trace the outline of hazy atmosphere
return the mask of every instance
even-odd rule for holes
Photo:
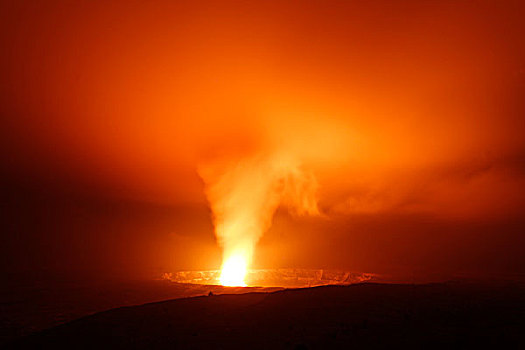
[[[258,268],[325,268],[416,276],[471,274],[525,274],[525,137],[525,34],[523,5],[518,1],[379,1],[281,2],[250,2],[138,1],[2,1],[0,8],[0,119],[0,163],[2,176],[1,263],[2,273],[55,273],[75,275],[157,277],[165,271],[219,269],[223,254],[238,249],[235,227],[249,228],[249,237],[242,236],[251,266]]]

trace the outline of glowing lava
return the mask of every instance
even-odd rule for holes
[[[235,255],[226,259],[222,266],[220,280],[221,285],[226,286],[246,286],[245,278],[247,273],[248,263],[245,257],[241,255]]]

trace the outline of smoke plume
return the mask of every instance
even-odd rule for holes
[[[213,215],[216,236],[219,244],[223,250],[223,266],[228,259],[234,259],[234,263],[244,263],[247,267],[252,263],[255,247],[258,241],[271,225],[273,216],[279,205],[285,206],[293,213],[299,215],[319,215],[316,197],[317,182],[313,174],[304,170],[299,160],[286,154],[275,153],[253,156],[242,159],[212,162],[200,167],[199,172],[206,185],[206,193]]]

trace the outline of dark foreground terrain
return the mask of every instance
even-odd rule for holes
[[[214,285],[204,285],[175,283],[165,280],[129,280],[123,279],[55,278],[47,276],[31,276],[34,278],[20,278],[16,275],[14,279],[5,279],[0,286],[0,349],[6,344],[24,336],[46,329],[51,328],[99,312],[126,306],[131,306],[180,298],[185,298],[206,295],[211,291],[215,294],[235,294],[259,291],[275,291],[283,288],[261,288],[225,287]]]
[[[330,286],[262,293],[194,297],[114,309],[89,316],[25,337],[11,344],[11,348],[27,348],[56,349],[60,348],[91,349],[112,348],[155,349],[182,348],[205,349],[257,348],[264,349],[282,348],[301,349],[346,348],[362,346],[368,348],[469,348],[486,346],[518,348],[524,346],[525,324],[525,289],[522,283],[504,283],[497,286],[478,283],[452,282],[450,283],[415,285],[366,283],[348,286]]]

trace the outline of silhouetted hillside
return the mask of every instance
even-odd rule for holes
[[[525,290],[522,284],[508,284],[496,286],[473,283],[448,283],[419,285],[377,284],[365,283],[351,286],[330,286],[263,293],[195,297],[115,309],[90,316],[29,336],[16,343],[14,348],[77,348],[88,349],[99,348],[171,349],[178,348],[216,349],[247,348],[296,348],[307,349],[364,347],[369,348],[447,348],[454,347],[469,348],[475,346],[491,345],[497,347],[523,344],[522,336],[525,331]]]

